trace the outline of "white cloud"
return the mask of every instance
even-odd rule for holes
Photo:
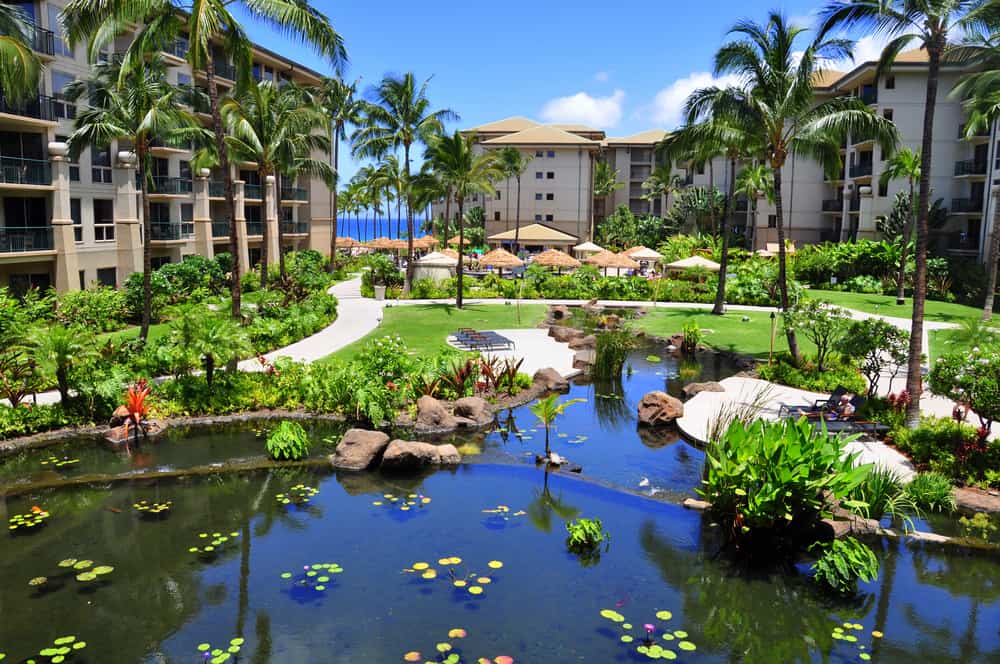
[[[669,130],[683,123],[683,107],[686,100],[691,93],[698,89],[713,86],[724,87],[737,84],[739,80],[735,75],[716,77],[707,72],[694,72],[686,77],[676,80],[664,88],[657,92],[648,113],[654,121]]]
[[[579,123],[593,126],[599,128],[610,128],[616,126],[621,119],[625,94],[622,90],[615,90],[610,96],[602,97],[595,97],[583,92],[579,92],[573,95],[552,99],[545,103],[540,113],[541,118],[546,121],[556,123]]]
[[[610,78],[609,72],[605,71],[598,71],[594,76],[594,80],[600,82],[607,82]]]

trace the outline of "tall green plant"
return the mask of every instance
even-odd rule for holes
[[[597,335],[595,354],[595,360],[592,370],[592,375],[597,379],[604,380],[620,378],[624,365],[631,350],[635,348],[635,338],[631,330],[610,330],[602,332]]]
[[[585,400],[577,398],[567,400],[561,403],[556,403],[559,395],[553,394],[538,400],[529,407],[531,411],[545,427],[545,455],[546,459],[551,459],[550,440],[550,430],[557,417],[565,413],[566,409],[571,405],[584,402]]]
[[[905,303],[905,284],[907,253],[915,224],[915,182],[920,179],[921,167],[921,157],[919,151],[915,152],[908,147],[903,147],[888,159],[880,176],[880,185],[885,187],[890,180],[905,178],[908,184],[908,195],[906,199],[906,212],[904,224],[896,224],[892,227],[895,232],[890,236],[900,242],[900,256],[897,283],[897,297],[896,302],[899,306]],[[901,200],[897,194],[896,203]],[[892,210],[896,211],[896,204]]]
[[[34,359],[45,377],[56,382],[61,401],[65,405],[69,403],[74,369],[84,364],[95,357],[97,353],[97,343],[93,335],[81,327],[68,327],[56,324],[35,330],[31,335]]]

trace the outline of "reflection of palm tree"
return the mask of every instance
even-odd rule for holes
[[[542,532],[548,533],[552,532],[552,518],[553,514],[565,521],[573,519],[580,513],[579,509],[565,502],[561,495],[553,496],[548,486],[549,473],[547,469],[544,473],[543,488],[529,505],[526,510],[528,516],[533,525]]]
[[[594,378],[593,382],[594,394],[594,410],[603,429],[608,430],[616,430],[623,423],[631,417],[631,413],[625,398],[626,394],[622,382],[621,373],[607,378]]]
[[[272,661],[271,657],[272,651],[271,623],[269,614],[263,610],[256,611],[256,621],[255,630],[257,646],[251,661],[254,664],[268,664]]]

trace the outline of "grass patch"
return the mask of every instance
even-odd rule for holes
[[[105,333],[102,337],[113,341],[117,344],[129,340],[138,338],[140,330],[139,326],[129,327],[115,332]],[[150,324],[147,342],[152,343],[158,342],[169,333],[169,323]]]
[[[908,319],[912,318],[912,298],[907,297],[905,305],[896,305],[894,295],[880,295],[810,289],[805,292],[809,297],[826,301],[835,305],[864,312],[899,318]],[[972,318],[977,319],[982,315],[982,309],[959,304],[927,300],[925,308],[925,320],[932,321],[956,323]]]
[[[702,309],[653,308],[647,315],[636,320],[633,324],[649,334],[664,337],[681,332],[685,321],[694,319],[705,332],[703,343],[718,350],[728,351],[765,360],[769,357],[771,325],[770,314],[765,312],[747,312],[735,311],[722,316],[713,315]],[[774,350],[776,354],[789,351],[779,316],[776,320]],[[815,346],[803,336],[799,335],[800,353],[815,354]]]
[[[369,339],[390,335],[399,335],[406,344],[410,352],[431,355],[449,347],[446,342],[446,337],[457,329],[466,327],[480,330],[534,328],[544,319],[547,306],[540,304],[521,304],[520,309],[520,319],[518,319],[518,307],[511,305],[466,305],[462,310],[450,305],[414,305],[394,306],[385,309],[381,326],[358,341],[343,348],[327,357],[347,360],[351,359]]]

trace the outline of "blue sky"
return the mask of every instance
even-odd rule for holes
[[[690,90],[712,83],[711,58],[734,22],[744,17],[762,21],[771,7],[778,7],[799,22],[811,22],[811,15],[819,5],[816,0],[788,0],[782,3],[727,0],[695,2],[625,0],[620,2],[554,2],[543,0],[510,0],[500,3],[446,1],[435,3],[389,0],[378,3],[314,0],[314,5],[329,16],[336,29],[344,36],[350,58],[346,78],[360,78],[364,89],[387,73],[411,71],[419,78],[433,77],[428,92],[434,106],[455,110],[462,118],[449,129],[466,127],[514,115],[555,122],[581,122],[602,128],[610,135],[624,135],[655,127],[671,128],[678,123],[680,106]],[[331,68],[300,45],[286,41],[260,26],[247,25],[248,32],[262,45],[324,72]],[[351,159],[343,159],[341,174],[348,179],[358,167]],[[874,52],[871,38],[859,43],[862,54]]]

